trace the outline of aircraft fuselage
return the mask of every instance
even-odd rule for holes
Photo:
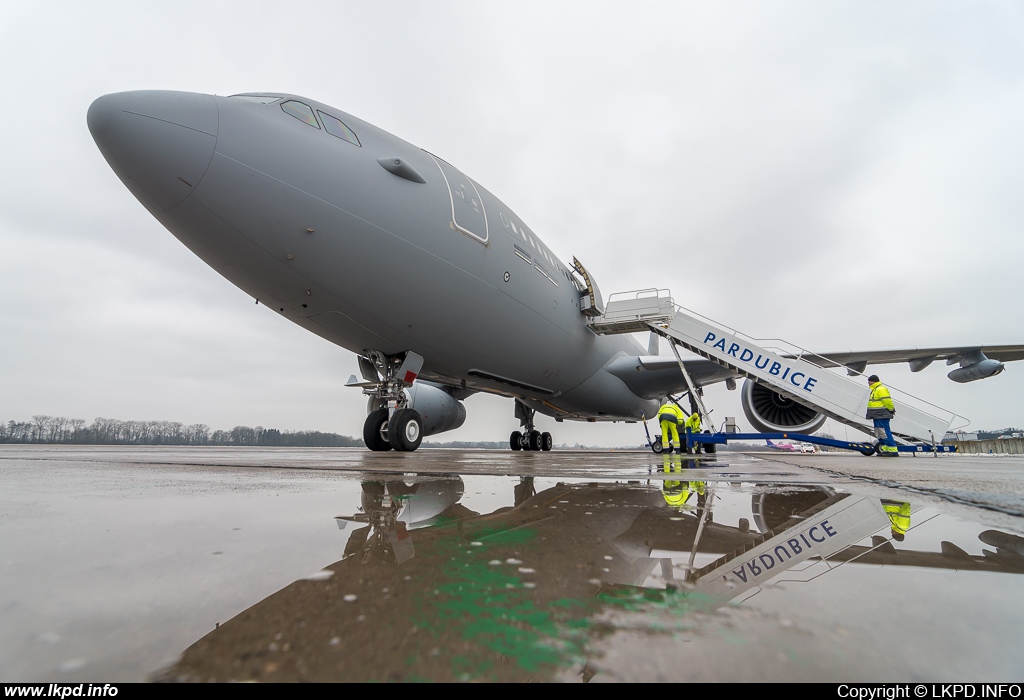
[[[121,179],[156,218],[199,257],[242,290],[287,319],[361,356],[372,348],[391,355],[411,350],[425,358],[420,377],[449,385],[518,396],[543,413],[572,419],[633,420],[657,412],[657,402],[640,398],[603,368],[617,356],[645,354],[630,337],[594,335],[580,309],[581,290],[571,272],[506,205],[450,164],[358,118],[309,99],[287,95],[226,97],[158,91],[140,91],[103,96],[90,108],[89,125],[102,152]],[[312,118],[301,119],[304,105]]]

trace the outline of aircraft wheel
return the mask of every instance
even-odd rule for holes
[[[391,447],[398,451],[414,451],[420,446],[422,439],[422,419],[419,413],[413,409],[401,409],[396,411],[388,426],[388,436]]]
[[[522,450],[523,446],[523,434],[519,431],[512,431],[510,438],[510,446],[511,450],[516,451]]]
[[[541,451],[542,447],[542,441],[541,432],[534,430],[529,433],[529,449],[532,451]]]
[[[387,451],[392,449],[388,439],[388,408],[381,408],[370,413],[365,420],[363,428],[363,440],[368,449],[372,451]]]
[[[551,451],[553,444],[553,439],[551,434],[547,432],[541,433],[541,447],[543,451]]]

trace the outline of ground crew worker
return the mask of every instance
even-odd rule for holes
[[[684,426],[684,430],[688,428],[692,435],[699,433],[701,428],[701,420],[698,412],[694,411],[685,421]],[[694,452],[699,452],[700,445],[698,444],[694,445]]]
[[[679,429],[679,425],[683,423],[684,417],[682,410],[673,402],[666,397],[658,414],[658,419],[660,423],[662,434],[662,443],[663,453],[667,454],[671,454],[673,449],[680,450]],[[671,447],[670,444],[670,435],[671,437]]]
[[[882,499],[881,502],[885,511],[891,522],[891,533],[893,538],[897,541],[903,541],[911,523],[910,518],[911,508],[910,503]]]
[[[699,413],[695,411],[685,420],[685,427],[689,427],[692,433],[699,433],[701,428],[701,422]]]
[[[866,418],[873,420],[875,434],[879,441],[879,455],[885,457],[899,457],[895,441],[890,429],[890,421],[895,414],[895,408],[888,389],[881,383],[877,375],[871,375],[868,380],[871,389],[867,406]]]

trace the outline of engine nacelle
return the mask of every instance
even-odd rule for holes
[[[754,382],[748,378],[744,383],[741,393],[741,403],[745,415],[757,432],[788,432],[810,434],[819,429],[825,422],[826,416]]]
[[[1004,370],[1004,364],[996,360],[986,359],[979,362],[952,371],[947,374],[948,378],[959,383],[965,383],[995,376]]]
[[[409,402],[408,407],[417,411],[422,416],[422,433],[424,437],[456,429],[465,424],[466,412],[464,405],[445,391],[440,385],[417,380],[411,387],[404,389]],[[383,406],[381,399],[370,397],[367,408],[368,413]]]

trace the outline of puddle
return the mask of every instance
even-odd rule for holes
[[[0,495],[0,611],[0,677],[32,681],[245,680],[274,681],[812,681],[839,682],[1005,680],[1024,676],[1018,640],[1024,624],[1024,544],[1016,519],[990,520],[924,493],[888,488],[873,481],[728,455],[711,460],[608,454],[513,455],[435,450],[389,461],[353,452],[160,451],[160,463],[146,463],[148,452],[125,450],[78,460],[73,451],[34,461],[0,460],[5,489]],[[942,469],[954,461],[919,460],[903,467]],[[410,472],[415,465],[430,466],[432,474]]]
[[[825,486],[716,481],[674,464],[648,483],[559,482],[539,484],[533,478],[483,477],[364,482],[359,510],[349,518],[344,557],[327,568],[335,573],[328,581],[299,581],[266,598],[195,643],[157,680],[418,681],[654,680],[635,671],[661,657],[655,676],[659,680],[770,678],[795,680],[873,679],[887,675],[943,678],[971,668],[972,677],[1013,676],[1021,670],[1014,642],[1024,615],[1016,596],[1024,569],[1024,538],[948,518],[934,509]],[[262,640],[272,633],[283,633],[291,651],[268,651]],[[681,664],[664,650],[697,655],[701,668]],[[471,509],[458,496],[471,492],[476,501]]]

